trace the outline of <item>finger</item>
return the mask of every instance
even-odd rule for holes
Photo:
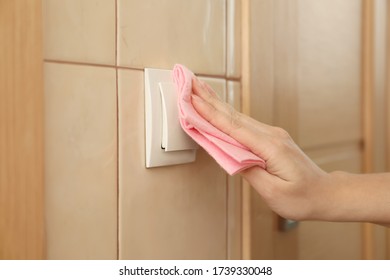
[[[277,185],[278,178],[265,170],[257,166],[253,167],[245,170],[240,173],[245,180],[249,182],[250,185],[254,187],[257,192],[267,201],[268,201],[274,197],[275,189]]]
[[[199,83],[199,84],[203,90],[205,90],[211,95],[219,100],[221,100],[220,96],[218,95],[210,85],[203,81],[198,79],[199,78],[195,77],[197,83]]]
[[[193,104],[195,108],[201,116],[211,123],[217,128],[227,134],[245,146],[246,146],[254,153],[266,160],[269,158],[270,150],[266,147],[271,145],[274,137],[274,127],[261,123],[245,115],[238,112],[231,106],[212,96],[201,82],[195,78],[193,81],[193,90],[195,94],[192,95],[193,99]]]
[[[196,95],[192,95],[192,102],[195,110],[209,122],[216,127],[242,144],[250,149],[254,153],[266,160],[269,158],[267,146],[268,148],[271,144],[272,140],[270,136],[252,129],[248,126],[242,124],[241,118],[242,114],[238,113],[237,111],[231,112],[220,111],[204,100]]]
[[[218,96],[212,88],[204,82],[199,80],[199,79],[195,77],[192,79],[192,83],[193,93],[197,95],[203,99],[209,102],[220,101],[219,97]]]
[[[210,85],[205,82],[203,82],[204,87],[206,88],[209,93],[216,97],[220,100],[220,97],[219,96]]]
[[[221,101],[218,96],[214,91],[208,84],[203,82],[199,80],[195,77],[192,82],[193,82],[193,90],[194,94],[200,97],[204,100],[210,104],[219,111],[231,116],[233,123],[239,117],[242,125],[254,130],[267,134],[271,135],[272,131],[272,126],[267,125],[259,122],[247,116],[236,111],[233,107],[226,103]],[[222,127],[216,127],[225,132]],[[205,118],[206,116],[201,115]]]

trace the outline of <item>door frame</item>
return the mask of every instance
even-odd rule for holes
[[[45,259],[44,230],[44,117],[42,27],[42,4],[40,0],[20,0],[16,1],[0,0],[0,143],[0,259]]]

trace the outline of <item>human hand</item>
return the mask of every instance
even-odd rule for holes
[[[194,78],[193,85],[192,104],[199,114],[213,125],[247,147],[255,154],[264,159],[266,163],[266,170],[256,166],[243,171],[241,175],[254,187],[273,211],[286,218],[297,220],[319,219],[325,203],[329,208],[329,201],[326,201],[326,195],[330,195],[327,188],[328,174],[311,161],[294,142],[287,132],[281,128],[268,125],[257,121],[245,115],[238,112],[226,103],[220,100],[217,95],[209,85]]]

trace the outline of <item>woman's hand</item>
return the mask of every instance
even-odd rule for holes
[[[372,222],[385,225],[390,225],[390,173],[364,174],[353,174],[337,171],[328,174],[322,170],[308,158],[294,142],[285,130],[258,122],[251,118],[236,111],[230,106],[219,99],[214,91],[206,84],[194,78],[192,101],[194,106],[198,113],[219,129],[249,148],[253,152],[265,160],[267,168],[253,167],[240,173],[257,191],[273,211],[286,218],[297,220],[357,221],[364,222]]]
[[[236,111],[230,106],[220,100],[210,86],[194,78],[193,85],[192,103],[198,113],[216,127],[249,148],[254,153],[266,161],[266,170],[259,167],[253,167],[241,172],[242,176],[252,185],[263,198],[273,211],[286,218],[297,220],[318,219],[321,214],[324,203],[330,203],[325,199],[329,195],[327,187],[328,174],[322,170],[309,159],[294,142],[286,131],[280,128],[264,124]]]

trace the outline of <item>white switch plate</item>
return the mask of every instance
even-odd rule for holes
[[[172,79],[172,70],[167,70],[145,68],[145,105],[146,157],[146,168],[187,163],[195,161],[196,157],[196,144],[185,133],[181,128],[177,114],[177,98]],[[165,111],[165,126],[166,130],[164,134],[164,143],[165,147],[163,149],[163,114],[164,114],[161,89],[164,91]],[[176,98],[167,98],[168,94],[172,94]]]

